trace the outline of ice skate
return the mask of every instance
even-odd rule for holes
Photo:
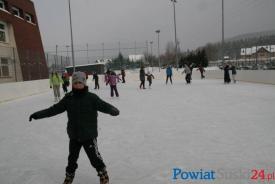
[[[109,179],[108,174],[106,170],[104,170],[99,172],[98,171],[98,175],[100,178],[100,184],[109,184]]]
[[[65,179],[63,183],[64,184],[72,184],[74,178],[74,174],[72,174],[66,173]]]

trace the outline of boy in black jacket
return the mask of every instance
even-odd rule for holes
[[[39,111],[33,114],[29,117],[29,121],[53,116],[67,111],[68,118],[67,131],[68,135],[70,139],[69,148],[68,164],[66,168],[66,175],[65,180],[63,184],[71,184],[73,181],[75,175],[75,171],[78,167],[77,162],[82,145],[90,161],[92,166],[96,169],[100,178],[100,184],[109,184],[109,178],[106,169],[106,167],[100,154],[98,151],[97,142],[97,138],[98,134],[97,129],[97,111],[109,114],[113,116],[119,115],[119,110],[113,106],[107,103],[102,100],[96,95],[92,93],[88,92],[88,88],[86,85],[86,77],[85,73],[81,72],[75,72],[72,76],[72,91],[65,95],[65,97],[58,103],[47,109]]]

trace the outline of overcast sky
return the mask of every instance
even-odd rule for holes
[[[157,37],[155,30],[160,29],[160,34],[161,50],[164,50],[167,42],[174,40],[173,14],[173,7],[170,0],[71,0],[74,41],[76,45],[86,45],[86,43],[92,44],[100,46],[102,42],[107,43],[117,43],[119,42],[132,43],[136,42],[143,43],[147,40],[157,42]],[[204,45],[209,42],[215,42],[221,40],[221,0],[178,0],[176,6],[177,28],[178,38],[182,50],[191,49]],[[241,34],[275,29],[275,0],[225,0],[225,37],[227,38]],[[69,17],[68,12],[68,0],[34,0],[44,47],[48,50],[55,47],[56,44],[63,45],[70,44]]]

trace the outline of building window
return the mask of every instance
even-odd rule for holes
[[[33,15],[32,15],[28,13],[25,14],[26,21],[30,23],[34,23]]]
[[[10,76],[9,67],[9,62],[8,58],[1,58],[0,63],[0,77],[8,77]]]
[[[12,14],[18,17],[23,18],[23,11],[20,9],[14,6],[11,8],[11,10]]]
[[[0,42],[8,42],[8,38],[7,35],[8,37],[7,32],[7,25],[3,22],[0,21]]]
[[[6,10],[5,9],[5,2],[2,0],[0,0],[0,9]]]

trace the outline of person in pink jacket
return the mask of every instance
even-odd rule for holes
[[[119,80],[121,80],[116,74],[116,73],[112,71],[108,77],[108,81],[107,84],[110,84],[111,93],[111,97],[115,96],[114,95],[114,91],[116,95],[116,97],[119,97],[119,94],[117,90],[117,86],[116,85]]]

